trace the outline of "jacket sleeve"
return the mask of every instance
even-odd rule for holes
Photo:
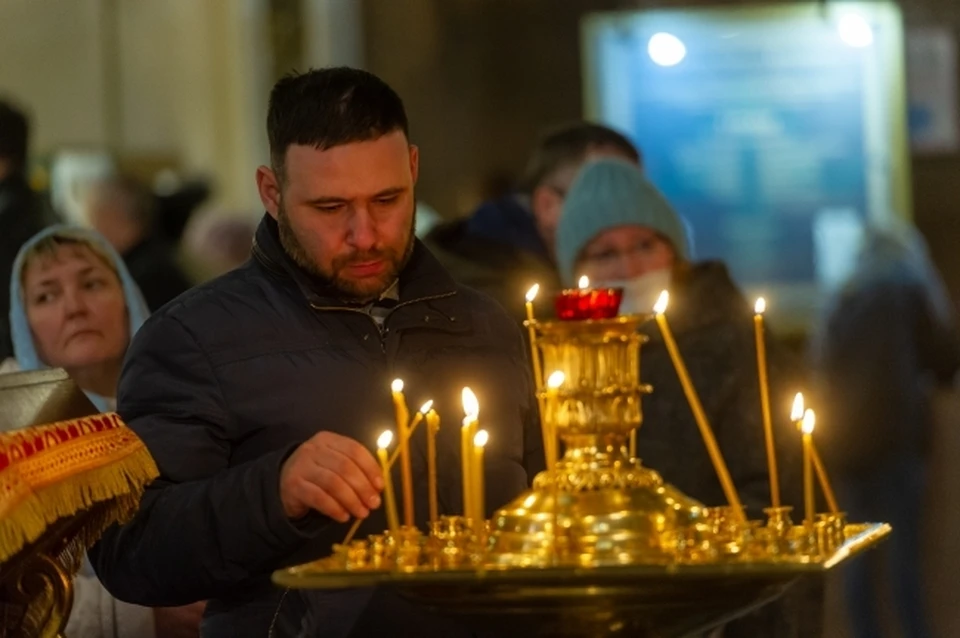
[[[110,528],[89,554],[100,580],[115,597],[131,603],[152,606],[177,606],[222,595],[251,579],[264,577],[300,548],[328,521],[322,515],[310,515],[295,524],[286,519],[279,497],[279,471],[291,448],[271,451],[253,461],[230,467],[232,440],[231,415],[220,392],[216,373],[197,341],[181,322],[167,314],[149,319],[133,341],[121,377],[117,407],[122,418],[145,443],[159,467],[160,477],[147,489],[138,512],[127,525]]]

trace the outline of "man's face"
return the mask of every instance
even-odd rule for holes
[[[531,204],[533,213],[542,238],[549,249],[553,251],[555,247],[555,237],[565,197],[583,164],[596,159],[612,157],[631,161],[635,161],[615,146],[593,146],[587,152],[581,162],[564,166],[545,178],[541,184],[533,191]]]
[[[258,169],[258,185],[262,200],[269,214],[277,220],[284,250],[302,269],[333,284],[345,298],[360,302],[375,299],[394,282],[405,265],[412,251],[415,202],[414,189],[418,172],[418,151],[400,130],[371,141],[351,143],[323,150],[308,146],[292,145],[287,149],[282,183],[266,166]]]

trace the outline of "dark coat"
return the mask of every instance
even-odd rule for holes
[[[716,261],[696,265],[674,280],[666,317],[744,506],[752,518],[763,517],[762,508],[770,505],[769,478],[760,402],[753,311],[730,278],[725,266]],[[655,390],[643,399],[643,423],[638,435],[638,453],[644,464],[660,472],[665,480],[707,505],[726,505],[724,494],[656,323],[652,320],[642,329],[651,339],[642,349],[641,378]],[[801,488],[799,474],[800,438],[789,418],[794,394],[803,389],[799,366],[776,341],[767,325],[766,339],[774,437],[778,449],[781,492],[791,505],[802,505],[799,499]]]
[[[532,214],[519,196],[510,196],[484,203],[470,217],[441,224],[432,230],[423,240],[457,282],[484,292],[500,303],[518,322],[524,319],[524,295],[535,282],[540,284],[544,294],[559,288],[559,280],[555,267],[535,225]]]
[[[0,181],[0,361],[13,355],[9,321],[10,303],[10,283],[12,270],[16,255],[23,244],[46,226],[50,220],[45,218],[37,196],[33,193],[24,179],[18,175]]]
[[[762,419],[752,309],[742,296],[722,264],[709,262],[696,265],[676,275],[666,315],[672,332],[727,465],[734,484],[750,518],[764,520],[763,508],[770,506],[769,476]],[[643,464],[658,471],[666,481],[707,505],[726,505],[726,499],[656,323],[652,321],[642,329],[651,339],[642,349],[641,379],[654,387],[653,393],[643,398],[643,424],[638,434],[637,450]],[[802,520],[801,438],[789,417],[795,393],[804,389],[801,368],[789,353],[772,338],[769,325],[766,333],[772,416],[782,503],[794,507],[793,522]],[[820,579],[809,579],[794,586],[783,598],[729,624],[723,629],[725,638],[794,638],[822,636],[823,591]]]
[[[332,544],[341,542],[350,524],[337,524],[317,513],[293,523],[285,517],[278,495],[280,466],[296,446],[320,430],[334,431],[373,446],[379,432],[394,425],[390,381],[402,377],[411,411],[432,397],[442,420],[438,442],[439,500],[442,513],[461,513],[459,445],[462,387],[473,387],[481,403],[481,426],[491,431],[486,457],[488,513],[520,494],[544,462],[526,353],[519,329],[499,307],[479,293],[455,284],[420,243],[400,278],[400,301],[380,329],[368,314],[335,300],[292,263],[280,246],[275,222],[266,216],[257,232],[253,259],[242,267],[185,294],[150,318],[133,340],[121,378],[118,399],[120,415],[144,441],[160,467],[161,477],[148,489],[135,518],[125,526],[109,530],[90,555],[105,586],[118,598],[143,605],[174,605],[209,599],[203,630],[205,636],[265,636],[283,593],[268,581],[272,570],[329,555]],[[427,504],[425,440],[414,437],[413,466],[419,524],[425,526]],[[343,624],[364,607],[325,603],[319,593],[312,610]],[[286,628],[298,626],[306,600],[295,592],[285,598],[279,625]],[[387,528],[381,508],[361,527],[358,537]]]

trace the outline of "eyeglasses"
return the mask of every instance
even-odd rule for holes
[[[622,260],[645,259],[650,257],[664,246],[667,242],[658,236],[643,241],[625,250],[610,248],[584,254],[583,261],[592,263],[599,267],[606,268],[618,265]]]

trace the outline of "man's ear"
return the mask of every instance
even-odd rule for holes
[[[409,149],[410,155],[410,168],[414,186],[417,183],[419,171],[419,148],[415,145],[411,144]]]
[[[266,166],[261,166],[257,169],[256,176],[257,187],[262,204],[270,216],[277,219],[279,213],[281,197],[281,193],[279,180],[275,172],[270,168]]]

